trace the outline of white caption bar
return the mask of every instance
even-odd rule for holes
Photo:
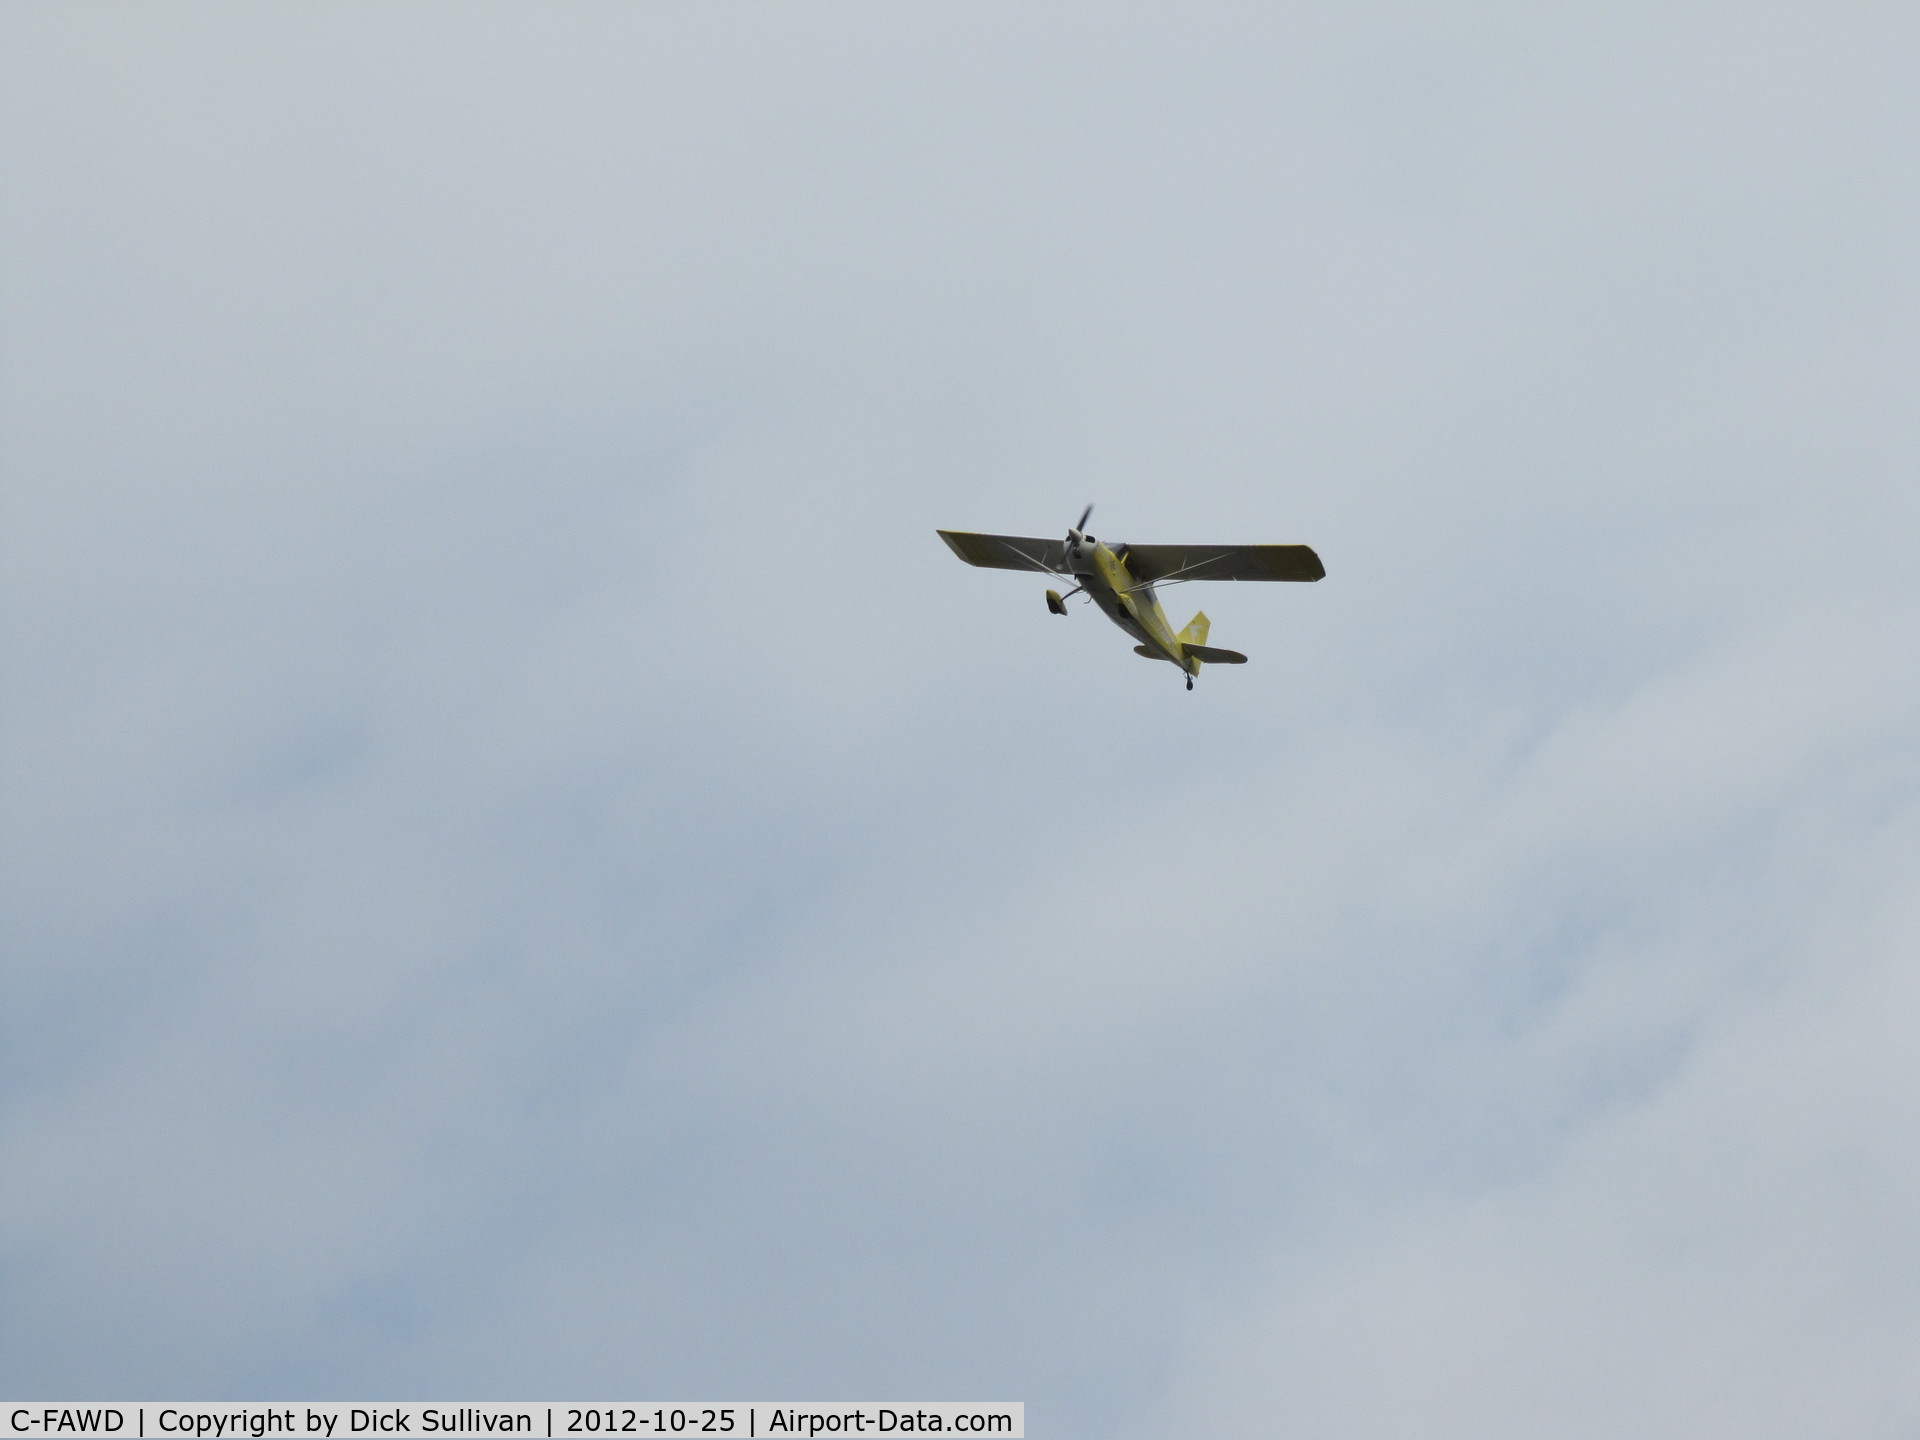
[[[728,1440],[805,1437],[953,1435],[1024,1438],[1024,1403],[910,1402],[798,1403],[739,1402],[393,1403],[214,1404],[145,1402],[104,1404],[0,1402],[0,1435],[50,1440],[86,1436],[128,1440],[261,1440],[272,1437],[332,1440],[403,1436],[540,1437],[544,1440],[614,1440],[626,1436],[724,1437]]]

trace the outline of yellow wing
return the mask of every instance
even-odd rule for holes
[[[1127,570],[1140,583],[1176,580],[1263,581],[1318,581],[1327,573],[1315,551],[1306,545],[1128,545],[1124,549]]]
[[[1061,540],[991,535],[940,530],[938,534],[957,556],[971,565],[1058,574],[1066,572],[1065,542]]]

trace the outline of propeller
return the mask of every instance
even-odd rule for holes
[[[1078,556],[1081,546],[1093,537],[1084,536],[1083,532],[1094,507],[1090,502],[1085,508],[1076,525],[1070,527],[1067,533],[1067,549],[1072,552],[1068,563],[1071,568],[1072,559]],[[1056,615],[1063,615],[1067,613],[1063,597],[1057,592],[1048,589],[1046,596],[1049,610]],[[1081,593],[1084,588],[1084,581],[1067,595]]]

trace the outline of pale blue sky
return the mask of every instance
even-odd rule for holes
[[[73,1397],[1025,1399],[1034,1435],[1896,1436],[1920,1424],[1920,584],[1911,558],[1920,529],[1920,26],[1890,10],[1630,10],[1573,19],[1488,10],[335,7],[8,8],[0,20],[0,680],[0,1391]],[[1049,618],[1036,581],[954,562],[935,526],[1058,534],[1090,499],[1104,538],[1312,542],[1330,570],[1321,586],[1172,589],[1253,663],[1185,690],[1090,611]]]

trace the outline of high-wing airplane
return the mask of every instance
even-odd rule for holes
[[[1133,648],[1143,657],[1171,662],[1183,671],[1190,691],[1202,664],[1245,664],[1245,654],[1207,646],[1210,621],[1202,611],[1176,634],[1162,608],[1154,586],[1198,580],[1245,581],[1318,581],[1326,574],[1318,555],[1307,545],[1109,545],[1084,532],[1094,506],[1089,505],[1062,541],[941,530],[937,532],[958,557],[975,566],[1039,572],[1076,581],[1066,595],[1085,593],[1125,632],[1141,642]],[[1049,588],[1045,595],[1050,612],[1065,616],[1064,596]]]

